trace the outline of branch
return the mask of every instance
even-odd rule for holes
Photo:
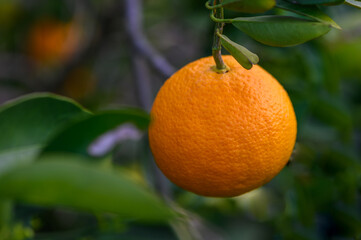
[[[125,9],[126,25],[126,29],[130,38],[130,39],[136,50],[146,57],[157,71],[167,78],[171,76],[176,70],[169,62],[154,49],[147,39],[142,30],[142,15],[141,0],[125,0]]]
[[[133,69],[135,80],[135,88],[137,92],[138,101],[143,108],[149,111],[151,107],[153,98],[152,95],[150,74],[149,73],[147,63],[144,58],[148,59],[154,68],[163,75],[168,78],[174,73],[175,69],[158,53],[152,47],[142,32],[142,15],[141,0],[126,0],[125,3],[126,29],[131,41],[132,45],[136,52],[132,56]],[[158,192],[167,200],[171,199],[170,183],[161,172],[154,162],[154,160],[149,157],[149,161],[151,164],[152,173],[154,177],[154,185]],[[149,151],[148,147],[147,151]]]
[[[153,100],[150,75],[148,65],[143,56],[137,52],[132,56],[132,68],[134,76],[135,89],[138,103],[141,107],[149,112],[151,109]]]

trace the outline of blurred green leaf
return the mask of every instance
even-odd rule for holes
[[[231,21],[233,25],[256,40],[266,45],[283,47],[297,45],[318,37],[326,33],[330,30],[330,26],[323,23],[308,20],[299,18],[284,16],[260,16],[258,17],[254,17],[236,18]]]
[[[62,161],[49,159],[44,159],[30,165],[20,167],[9,171],[0,178],[0,197],[11,199],[22,202],[47,206],[60,206],[69,207],[94,212],[106,212],[118,214],[124,217],[142,221],[165,222],[175,215],[160,199],[146,189],[127,178],[108,169],[100,169],[95,166],[88,163],[80,163],[72,160],[68,154],[66,161]]]
[[[314,116],[323,122],[332,126],[336,127],[339,132],[345,141],[350,139],[353,126],[351,114],[342,104],[334,100],[326,98],[321,98],[315,97],[311,103],[311,110]]]
[[[12,203],[10,200],[0,199],[0,235],[1,237],[1,232],[2,226],[4,226],[10,224],[10,222],[12,214]]]
[[[295,186],[296,188],[296,192],[297,210],[298,217],[301,222],[306,226],[311,226],[314,224],[315,218],[315,208],[314,203],[312,200],[308,195],[304,185],[298,184],[296,184]]]
[[[336,5],[341,4],[346,1],[344,0],[287,0],[288,2],[296,4],[309,5],[323,4],[328,5]]]
[[[359,211],[355,211],[355,209],[353,208],[348,208],[345,206],[339,204],[339,205],[334,208],[332,212],[332,215],[334,215],[338,225],[342,226],[344,228],[341,228],[347,231],[344,234],[345,238],[346,236],[350,238],[359,239],[361,236],[361,217]]]
[[[334,177],[339,174],[345,174],[357,172],[358,173],[354,175],[360,176],[361,172],[361,166],[355,153],[350,151],[346,148],[336,149],[327,149],[322,155],[319,160],[318,165],[323,169],[323,173],[332,177]]]
[[[351,204],[356,203],[357,205],[358,191],[358,186],[359,182],[360,170],[358,166],[357,166],[356,170],[351,168],[347,169],[347,171],[342,172],[339,174],[335,176],[337,180],[337,187],[339,191],[340,201],[341,199],[346,203]]]
[[[31,162],[38,154],[41,149],[41,145],[32,145],[34,146],[25,147],[21,147],[9,150],[4,150],[0,151],[0,175],[8,170],[19,165],[25,164]]]
[[[322,123],[308,119],[309,120],[305,122],[302,127],[302,131],[300,132],[299,132],[298,136],[303,142],[307,142],[307,144],[316,144],[320,147],[327,147],[329,146],[340,138],[339,133],[334,127],[328,126],[323,123]]]
[[[0,1],[0,29],[3,30],[13,26],[16,21],[22,13],[21,5],[19,2],[15,1]]]
[[[361,39],[357,39],[348,41],[347,42],[343,41],[337,42],[329,47],[327,50],[332,55],[331,59],[335,61],[334,65],[340,70],[341,76],[346,77],[358,79],[361,74],[361,69],[359,66],[361,59],[361,54],[354,54],[361,52]]]
[[[221,34],[217,35],[220,37],[222,46],[237,60],[237,62],[247,69],[251,69],[253,65],[258,63],[259,59],[257,55],[249,51],[249,50],[242,46],[230,40],[227,36]]]
[[[276,6],[279,8],[296,13],[297,14],[302,15],[323,23],[328,24],[337,29],[341,29],[341,27],[336,23],[327,15],[318,8],[318,6],[312,6],[314,5],[308,6],[293,4],[289,3],[285,1],[278,1]]]
[[[281,200],[276,198],[275,194],[271,191],[264,187],[260,187],[233,199],[236,203],[238,207],[258,221],[263,222],[267,220],[272,219],[277,211],[281,211],[279,209],[280,207],[283,211],[284,206],[278,206],[283,204]]]
[[[336,67],[335,64],[336,60],[329,48],[322,46],[323,47],[319,47],[319,56],[321,57],[323,77],[323,83],[326,90],[330,93],[335,95],[339,93],[340,91],[341,76],[340,71],[340,67]]]
[[[140,109],[124,108],[126,109],[114,110],[96,114],[72,123],[52,138],[43,150],[42,153],[52,153],[56,152],[75,153],[85,156],[89,156],[88,152],[88,148],[91,143],[95,141],[98,137],[107,132],[113,130],[120,125],[126,123],[131,123],[141,130],[145,130],[150,122],[149,114]]]
[[[334,178],[328,177],[326,177],[322,175],[321,176],[314,174],[317,176],[310,176],[310,178],[307,183],[303,183],[301,187],[305,190],[306,197],[305,201],[309,201],[311,205],[317,209],[321,210],[322,209],[326,209],[336,200],[335,198],[335,194],[337,190],[337,183]],[[302,209],[301,212],[303,211]]]
[[[26,162],[30,161],[36,156],[40,149],[45,143],[49,137],[66,123],[78,117],[89,115],[89,113],[76,103],[69,99],[52,94],[44,93],[39,94],[31,94],[14,100],[7,103],[0,108],[0,130],[1,134],[0,143],[0,173],[4,171],[8,168],[16,165],[22,162]]]
[[[235,11],[247,13],[261,13],[271,9],[275,6],[276,2],[275,0],[222,0],[224,1],[220,4],[220,6],[230,10]]]

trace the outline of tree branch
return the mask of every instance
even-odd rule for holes
[[[143,33],[142,28],[142,15],[141,0],[125,0],[125,6],[126,28],[128,34],[133,45],[138,52],[146,57],[150,62],[155,69],[165,77],[170,77],[174,73],[176,69],[162,56],[153,48],[146,37]]]

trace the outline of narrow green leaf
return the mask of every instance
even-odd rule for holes
[[[357,8],[360,8],[361,10],[361,1],[355,0],[346,0],[346,2],[347,4]]]
[[[303,5],[291,4],[285,1],[280,0],[282,1],[278,1],[276,7],[289,11],[293,12],[297,14],[302,15],[323,23],[328,24],[337,29],[341,29],[341,27],[336,23],[327,15],[321,11],[318,7],[318,6],[313,5],[307,6]]]
[[[220,6],[230,10],[246,13],[261,13],[271,9],[275,6],[276,2],[275,0],[223,0],[223,1],[220,5]]]
[[[124,217],[142,221],[152,221],[164,222],[172,218],[174,214],[164,203],[148,190],[125,177],[108,169],[99,169],[89,164],[81,163],[71,160],[68,155],[67,161],[41,161],[25,166],[14,169],[0,177],[0,197],[27,203],[53,207],[56,206],[63,206],[93,212],[106,212],[118,214]]]
[[[56,152],[75,153],[85,156],[89,156],[88,149],[89,145],[100,136],[105,133],[116,128],[120,125],[126,123],[131,123],[141,130],[146,130],[150,120],[148,113],[138,109],[127,108],[124,109],[109,111],[93,115],[75,122],[69,125],[52,138],[44,149],[42,153],[52,153]]]
[[[31,94],[11,101],[0,107],[0,130],[1,134],[0,141],[0,174],[10,168],[22,163],[31,161],[38,153],[42,145],[44,145],[50,136],[65,124],[76,118],[85,116],[90,114],[86,110],[70,99],[47,93]]]
[[[230,40],[227,36],[221,34],[217,35],[220,37],[222,46],[236,59],[238,63],[240,63],[243,67],[247,69],[251,69],[253,65],[253,64],[257,64],[259,60],[258,56],[250,51],[244,47]]]
[[[267,45],[274,46],[283,47],[297,45],[318,37],[326,33],[330,30],[330,26],[323,23],[308,20],[299,18],[284,16],[258,16],[260,17],[237,18],[231,20],[233,25],[251,37],[260,42]]]
[[[350,111],[346,105],[332,98],[318,97],[312,97],[311,107],[311,111],[314,117],[323,122],[338,129],[339,132],[342,137],[342,139],[348,141],[351,136],[353,127],[352,116]]]
[[[323,4],[328,5],[337,5],[341,4],[345,2],[345,0],[286,0],[289,2],[294,4],[309,5]]]

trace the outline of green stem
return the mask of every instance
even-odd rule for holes
[[[234,19],[224,19],[216,18],[214,15],[213,10],[212,13],[210,15],[211,20],[215,22],[216,23],[225,23],[223,24],[228,23],[233,23],[234,21]],[[237,20],[241,19],[243,18],[238,17]]]
[[[224,24],[223,22],[218,22],[215,24],[214,37],[213,39],[212,54],[216,64],[216,66],[212,69],[218,73],[224,73],[228,71],[229,69],[224,62],[221,55],[221,49],[222,49],[220,37],[219,38],[218,34],[222,34],[223,30]],[[215,8],[217,9],[213,9],[213,14],[216,18],[221,19],[225,18],[224,17],[224,12],[223,8]],[[213,5],[217,5],[217,0],[213,0]],[[222,0],[219,0],[219,3],[222,3]]]

